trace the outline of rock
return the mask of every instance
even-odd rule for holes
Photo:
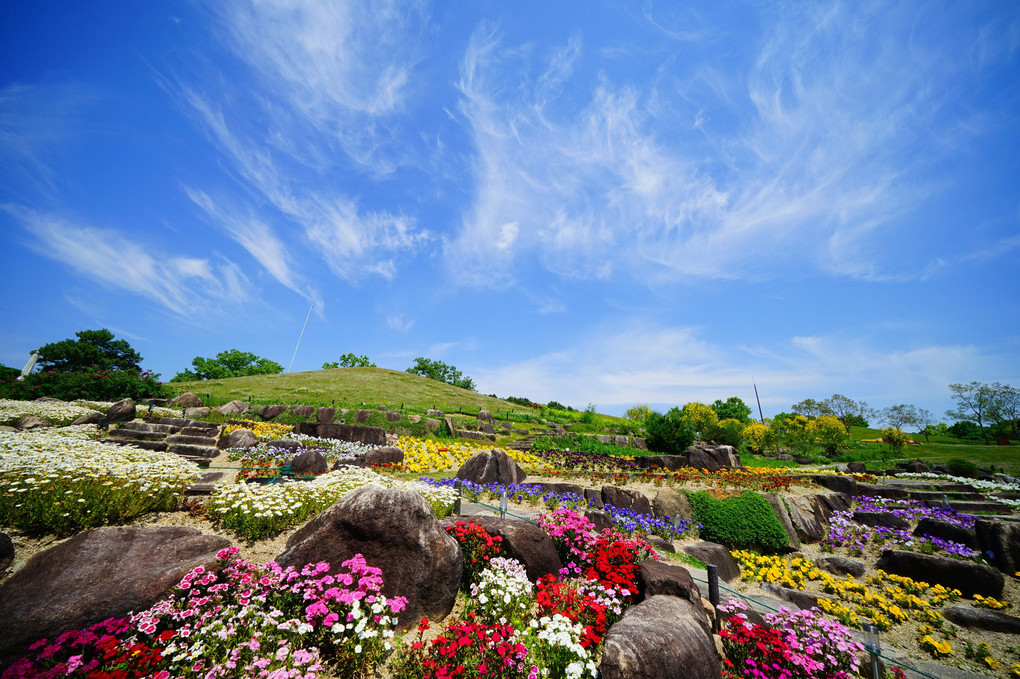
[[[910,473],[931,473],[931,468],[927,465],[919,461],[909,463],[906,467],[906,471]]]
[[[258,445],[258,439],[252,431],[245,428],[240,428],[220,438],[217,443],[217,448],[221,449],[229,449],[233,448],[240,449],[248,449]]]
[[[426,410],[426,415],[431,418],[441,419],[445,417],[445,413],[443,411],[432,409]]]
[[[822,594],[787,588],[770,583],[763,582],[759,587],[771,595],[788,602],[803,610],[817,606],[818,599],[828,599],[834,602],[839,600]]]
[[[501,429],[508,432],[513,430],[513,425],[511,422],[507,421],[503,421],[499,425]]]
[[[435,621],[443,619],[452,611],[461,579],[462,557],[459,545],[441,526],[428,502],[418,493],[407,490],[384,489],[373,484],[353,491],[326,510],[314,517],[287,540],[286,551],[275,560],[281,567],[303,568],[307,563],[329,562],[335,574],[343,561],[362,553],[368,564],[382,569],[383,584],[382,592],[386,597],[405,596],[408,600],[407,608],[399,614],[399,630],[406,630],[417,624],[424,615]]]
[[[76,419],[70,424],[74,425],[89,424],[98,424],[103,420],[104,416],[100,411],[90,410]]]
[[[942,614],[944,618],[957,625],[963,627],[1016,635],[1020,633],[1020,618],[997,611],[979,609],[968,606],[957,605],[944,608]]]
[[[800,465],[804,465],[811,464],[812,460],[810,458],[799,456],[794,459]]]
[[[589,505],[590,506],[596,509],[601,509],[605,506],[601,498],[601,490],[593,488],[584,488],[584,496]]]
[[[569,494],[583,498],[584,490],[580,485],[576,484],[560,482],[544,482],[539,484],[545,493],[553,493],[562,495]]]
[[[630,447],[630,440],[628,436],[622,435],[615,435],[613,439],[614,446],[623,447]]]
[[[965,528],[953,522],[926,517],[919,520],[913,532],[914,536],[923,536],[927,535],[945,540],[962,544],[971,549],[980,550],[980,544],[975,530]]]
[[[287,405],[280,405],[266,405],[258,408],[257,412],[263,421],[270,421],[287,411]]]
[[[248,403],[238,400],[233,400],[225,404],[214,409],[218,413],[229,416],[232,415],[239,415],[248,412],[250,406]]]
[[[291,412],[300,417],[307,418],[315,414],[315,407],[308,405],[294,405],[290,407]]]
[[[305,450],[299,453],[290,461],[292,472],[295,476],[316,476],[324,473],[329,470],[328,462],[321,452],[317,450]]]
[[[596,435],[597,442],[607,444],[612,444],[612,437],[608,435]]]
[[[372,410],[364,409],[360,409],[355,411],[355,422],[361,424],[367,423],[370,419],[372,414]]]
[[[857,483],[857,494],[867,496],[898,500],[901,499],[908,499],[908,491],[902,488],[889,486],[880,484],[871,484]]]
[[[403,419],[403,414],[398,411],[391,411],[387,410],[385,413],[385,419],[391,423],[398,422]]]
[[[557,574],[563,565],[552,540],[544,530],[533,524],[522,520],[483,515],[471,517],[473,522],[479,524],[491,535],[501,537],[504,554],[507,558],[515,559],[524,564],[529,580],[536,582],[539,577],[549,574]],[[443,523],[451,522],[447,518]]]
[[[584,516],[591,521],[594,525],[596,532],[601,533],[607,529],[612,529],[614,525],[611,514],[601,509],[589,509],[584,512]]]
[[[647,541],[658,551],[663,552],[674,553],[677,552],[673,543],[661,537],[654,535],[647,536]]]
[[[651,456],[638,456],[635,460],[639,467],[650,469],[663,468],[673,472],[689,465],[688,459],[681,455],[655,455]]]
[[[319,407],[316,412],[315,416],[318,423],[331,423],[335,417],[338,409],[331,407]]]
[[[651,502],[652,512],[658,518],[668,517],[674,521],[678,519],[689,520],[693,519],[693,510],[685,494],[680,493],[672,488],[664,487],[659,489]]]
[[[885,550],[875,566],[889,573],[906,576],[916,580],[940,584],[946,587],[959,589],[964,595],[969,597],[979,593],[983,596],[1001,597],[1004,585],[1004,579],[1001,573],[989,566],[973,562],[898,550]]]
[[[438,430],[441,424],[439,420],[431,418],[425,418],[425,425],[428,430],[433,432]]]
[[[793,524],[790,514],[782,498],[777,493],[765,493],[763,496],[770,504],[774,513],[780,521],[788,537],[787,550],[794,551],[800,549],[801,545],[801,541],[798,532]]]
[[[792,455],[785,453],[780,453],[775,456],[775,460],[784,461],[795,461],[795,459]]]
[[[866,465],[862,462],[848,462],[847,465],[847,470],[851,473],[863,474],[866,470]]]
[[[15,550],[10,536],[5,533],[0,532],[0,575],[2,575],[12,563],[15,555]]]
[[[136,412],[136,407],[134,401],[130,398],[125,398],[115,403],[106,411],[104,419],[105,423],[111,423],[119,421],[124,421],[134,419]]]
[[[1005,573],[1012,574],[1020,570],[1020,525],[1012,522],[978,519],[975,526],[975,530],[981,551],[988,555],[991,563]]]
[[[700,606],[701,593],[688,570],[680,566],[668,564],[654,559],[646,559],[639,562],[638,591],[640,599],[645,599],[658,595],[664,595],[680,597]]]
[[[374,464],[378,465],[389,464],[395,464],[402,465],[405,459],[404,452],[401,448],[390,446],[384,446],[382,447],[376,447],[371,449],[365,453],[365,464],[370,465]]]
[[[647,449],[647,443],[645,438],[639,437],[633,437],[634,447],[641,449]]]
[[[70,629],[78,629],[111,617],[126,617],[130,612],[145,610],[158,600],[196,566],[217,567],[216,553],[231,544],[223,537],[201,534],[199,529],[177,526],[160,527],[103,527],[85,531],[62,543],[36,554],[0,588],[3,614],[0,618],[0,657],[42,637],[49,637]]]
[[[410,423],[415,424],[422,422],[422,416],[413,414],[408,414],[407,418]]]
[[[494,418],[490,411],[484,409],[479,411],[477,418],[478,420],[490,423],[494,422]]]
[[[200,407],[196,407],[186,408],[184,411],[185,417],[196,419],[210,416],[212,410],[208,407],[202,406]]]
[[[53,426],[50,422],[40,417],[33,415],[26,415],[19,419],[15,426],[16,430],[25,431],[44,428],[49,428]]]
[[[287,450],[296,453],[300,452],[304,450],[304,445],[299,441],[295,439],[275,439],[268,442],[266,446],[280,450]]]
[[[494,427],[490,424],[484,422],[478,426],[478,431],[487,434],[496,434]]]
[[[740,568],[736,561],[725,546],[720,544],[706,541],[699,541],[680,548],[683,552],[707,564],[711,564],[717,566],[717,574],[720,579],[726,582],[730,582],[740,577]]]
[[[790,519],[800,540],[804,543],[812,544],[820,541],[825,536],[830,512],[826,506],[815,496],[791,496],[785,499],[789,509]]]
[[[200,398],[191,391],[185,392],[170,400],[169,405],[172,407],[180,409],[180,408],[201,407],[204,405]]]
[[[819,474],[811,476],[811,480],[818,485],[833,491],[845,494],[851,497],[856,495],[863,494],[858,492],[857,483],[853,478],[845,476]]]
[[[300,423],[295,428],[299,433],[312,435],[322,438],[329,438],[338,440],[359,442],[367,445],[378,446],[386,445],[385,430],[379,427],[332,423]]]
[[[719,471],[722,467],[710,453],[704,449],[698,448],[692,448],[685,453],[689,466],[713,472]]]
[[[457,478],[469,480],[482,485],[498,482],[505,485],[523,483],[527,475],[522,468],[502,450],[495,449],[486,451],[480,451],[471,456],[460,468],[457,473]]]
[[[721,664],[704,610],[700,605],[679,597],[656,595],[626,610],[621,620],[611,627],[605,638],[603,655],[599,670],[600,679],[717,679],[721,676]]]
[[[858,578],[864,576],[866,569],[866,565],[863,561],[840,556],[827,556],[818,558],[815,562],[818,567],[828,572],[839,575],[851,575]]]
[[[602,487],[601,496],[603,503],[620,509],[630,509],[637,513],[646,514],[652,514],[651,504],[646,496],[639,491],[610,485],[606,485]]]
[[[896,529],[910,528],[910,522],[904,518],[892,514],[888,512],[877,512],[855,511],[852,516],[852,520],[860,524],[874,527],[878,526]]]

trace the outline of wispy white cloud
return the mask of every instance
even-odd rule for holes
[[[700,329],[691,327],[665,327],[637,318],[584,332],[584,339],[571,344],[571,348],[471,373],[482,392],[527,397],[542,403],[554,399],[580,408],[589,402],[598,403],[600,412],[620,413],[636,403],[650,403],[662,409],[696,400],[707,403],[737,395],[750,405],[754,399],[753,381],[757,384],[766,416],[781,412],[804,398],[823,398],[838,392],[879,407],[906,402],[942,412],[948,405],[948,383],[962,381],[1003,379],[995,357],[972,345],[927,345],[891,350],[867,340],[833,335],[791,338],[778,344],[766,346],[728,346],[707,341]]]
[[[37,253],[67,266],[83,277],[110,290],[125,291],[152,302],[181,317],[191,318],[197,314],[205,318],[210,310],[222,311],[247,301],[251,284],[236,264],[226,259],[214,262],[207,259],[161,253],[156,255],[153,248],[146,248],[135,238],[129,238],[118,231],[80,224],[60,216],[42,213],[8,205],[3,209],[18,222],[30,238],[25,244]]]
[[[398,332],[407,332],[413,327],[414,321],[406,318],[404,314],[388,314],[386,318],[387,327]]]
[[[874,280],[897,280],[925,276],[939,247],[935,242],[905,252],[889,245],[920,237],[922,227],[910,218],[944,186],[928,171],[989,131],[979,106],[971,112],[964,103],[973,79],[987,76],[1008,54],[1009,32],[954,20],[957,9],[830,2],[765,8],[760,17],[762,36],[735,71],[716,69],[692,47],[680,58],[667,57],[655,74],[629,81],[601,72],[577,35],[551,54],[507,46],[495,28],[484,24],[473,35],[461,63],[460,111],[475,144],[473,204],[464,211],[461,231],[448,241],[455,276],[469,284],[499,286],[514,280],[519,261],[538,256],[547,268],[563,277],[594,278],[629,276],[648,282],[681,280],[685,277],[754,278],[777,276],[806,267],[837,276]],[[982,48],[983,58],[966,60],[970,38],[979,34],[1000,49]],[[699,30],[671,35],[676,41],[696,43],[706,35]],[[514,239],[505,238],[507,224],[515,224]],[[939,142],[946,135],[958,140],[954,146]]]

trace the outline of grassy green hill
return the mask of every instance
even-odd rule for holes
[[[434,408],[450,412],[476,413],[481,409],[497,412],[535,413],[531,409],[500,399],[480,394],[409,373],[377,368],[341,368],[335,369],[230,378],[216,380],[172,383],[167,385],[176,393],[190,391],[200,395],[207,403],[215,405],[236,399],[261,404],[303,404],[319,406],[369,407],[384,406],[414,410]]]

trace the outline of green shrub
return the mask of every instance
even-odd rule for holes
[[[677,408],[673,408],[664,415],[653,412],[645,419],[646,445],[650,451],[672,454],[681,454],[693,443],[695,436],[694,430],[684,421],[681,411]]]
[[[968,478],[977,478],[980,474],[978,466],[968,460],[956,458],[948,461],[946,465],[951,475]]]
[[[687,493],[693,510],[695,520],[702,525],[700,533],[702,539],[722,544],[732,549],[747,549],[766,552],[780,551],[788,546],[788,536],[768,501],[761,495],[752,491],[747,491],[740,495],[722,500],[717,499],[704,491]]]
[[[745,425],[738,420],[730,418],[721,420],[712,428],[709,435],[709,439],[719,444],[728,445],[739,448],[743,442],[743,432]]]
[[[76,400],[114,401],[129,397],[135,400],[150,398],[162,398],[170,396],[169,392],[158,380],[159,375],[148,371],[128,370],[95,369],[82,372],[60,372],[51,370],[30,374],[22,381],[12,379],[0,381],[0,398],[19,400],[32,400],[42,397],[56,398],[67,401]]]

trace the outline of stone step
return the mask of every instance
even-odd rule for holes
[[[178,433],[187,436],[218,437],[219,431],[219,426],[211,423],[208,427],[196,426],[191,426],[185,427]]]
[[[190,458],[199,458],[208,460],[216,457],[220,451],[215,447],[186,444],[170,444],[168,451],[175,454]]]
[[[149,422],[153,423],[173,426],[180,429],[190,425],[193,421],[186,418],[179,418],[162,417],[158,418],[154,418]]]
[[[1013,509],[1008,505],[1002,503],[991,501],[978,502],[958,501],[960,502],[950,500],[949,504],[950,508],[958,512],[968,514],[984,514],[1007,515],[1013,513]]]
[[[950,501],[956,500],[963,501],[983,501],[984,495],[978,492],[954,491],[956,492],[919,491],[909,490],[908,495],[909,499],[924,501],[930,504],[942,504],[944,496],[948,496]]]
[[[149,441],[160,441],[164,440],[166,435],[162,433],[123,429],[116,429],[111,431],[107,435],[107,440]]]
[[[135,447],[141,449],[159,452],[167,452],[167,444],[163,440],[155,441],[134,440],[126,439],[122,440],[110,439],[106,439],[105,442],[113,444]]]
[[[141,421],[130,421],[122,424],[120,429],[144,432],[160,433],[165,435],[170,434],[177,433],[180,428],[175,426],[156,423],[152,423]]]
[[[216,447],[217,437],[179,434],[175,434],[167,437],[165,441],[169,444],[185,444],[209,447]]]
[[[185,497],[200,497],[209,496],[214,492],[216,488],[214,484],[205,484],[197,483],[185,489],[184,494]]]

